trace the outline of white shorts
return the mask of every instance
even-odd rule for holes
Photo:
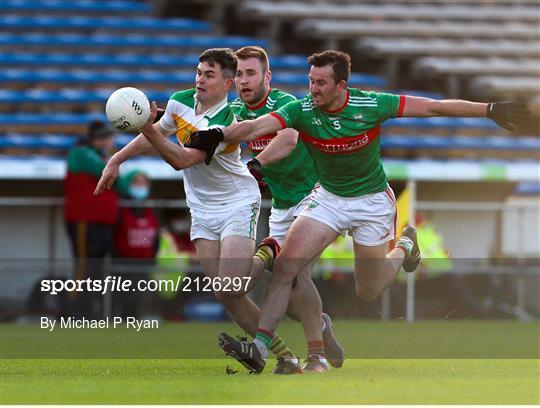
[[[397,222],[397,212],[394,193],[390,187],[382,192],[355,197],[341,197],[331,193],[321,187],[313,192],[307,205],[299,215],[314,219],[323,223],[342,235],[348,232],[352,236],[355,243],[367,246],[376,246],[394,239]]]
[[[228,236],[242,236],[255,239],[260,208],[260,200],[246,204],[237,204],[216,210],[211,211],[196,209],[190,209],[191,215],[191,224],[190,237],[192,241],[199,238],[210,240],[222,240]]]
[[[269,219],[269,228],[270,236],[276,239],[281,247],[284,244],[285,238],[292,223],[304,208],[310,200],[310,196],[308,195],[299,203],[295,206],[284,209],[271,208],[271,213]]]

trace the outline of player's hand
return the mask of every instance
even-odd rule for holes
[[[157,120],[158,110],[157,105],[155,101],[153,101],[150,106],[150,114],[148,119],[146,123],[139,129],[140,133],[147,134],[153,131],[153,125],[158,119]]]
[[[254,158],[247,162],[247,167],[252,176],[257,180],[260,190],[263,191],[267,188],[267,184],[264,180],[264,175],[262,171],[262,166],[260,162],[255,158]]]
[[[107,190],[111,189],[119,174],[119,165],[112,160],[110,160],[105,167],[102,172],[102,174],[99,180],[95,190],[94,195],[100,194]]]
[[[221,128],[212,128],[212,129],[197,131],[190,135],[190,141],[184,146],[187,147],[192,148],[204,151],[206,152],[205,163],[209,165],[214,154],[219,144],[224,138],[223,132]]]
[[[531,120],[531,113],[527,108],[526,103],[516,102],[502,102],[498,103],[489,103],[487,110],[487,117],[494,121],[500,126],[510,131],[514,131],[530,122]]]
[[[157,123],[165,113],[165,109],[158,108],[157,111],[156,117],[154,119],[153,123]]]

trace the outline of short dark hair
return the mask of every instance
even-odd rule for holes
[[[205,50],[199,57],[199,62],[206,62],[213,67],[215,63],[219,64],[225,78],[232,78],[235,76],[237,68],[237,59],[235,55],[233,50],[229,48],[213,48]]]
[[[86,135],[88,140],[95,140],[104,139],[113,136],[117,131],[107,122],[103,122],[99,120],[93,120],[88,124],[87,131]]]
[[[351,65],[351,58],[349,54],[340,51],[330,50],[319,53],[315,53],[308,57],[308,63],[313,66],[318,67],[323,67],[328,65],[332,65],[334,76],[336,83],[342,80],[348,83]]]
[[[236,51],[236,55],[237,59],[241,60],[245,60],[251,58],[255,58],[260,61],[263,68],[263,72],[267,72],[269,68],[269,60],[268,56],[266,52],[262,47],[256,46],[246,46]]]

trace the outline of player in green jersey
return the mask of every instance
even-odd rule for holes
[[[120,164],[153,148],[174,168],[183,172],[183,182],[192,222],[190,236],[196,248],[198,259],[206,275],[212,278],[215,298],[220,301],[240,327],[252,336],[256,334],[260,311],[254,302],[245,295],[256,282],[265,268],[271,268],[274,256],[272,250],[266,245],[260,246],[255,256],[255,235],[260,199],[260,193],[256,182],[241,161],[239,144],[233,143],[221,143],[210,166],[203,165],[205,152],[185,147],[192,132],[208,128],[223,127],[235,122],[234,115],[227,102],[227,94],[234,84],[237,62],[236,57],[231,49],[208,49],[200,55],[195,78],[195,88],[176,92],[171,97],[163,116],[153,125],[157,112],[157,105],[152,101],[150,118],[137,137],[113,156],[103,171],[95,192],[99,194],[112,186],[118,176]],[[270,349],[279,357],[291,359],[295,357],[281,339],[276,339]],[[281,373],[294,373],[303,371],[297,358],[297,364],[284,366],[281,359],[277,362]],[[176,134],[177,144],[167,139],[170,134]],[[244,281],[240,290],[235,282]],[[245,282],[244,277],[251,278],[248,286]]]
[[[264,135],[249,142],[248,147],[256,157],[248,162],[248,167],[259,183],[268,186],[272,194],[272,206],[269,221],[270,235],[279,245],[283,245],[288,230],[294,219],[306,205],[317,179],[312,160],[303,142],[297,143],[298,132],[289,128],[270,135]],[[278,89],[270,88],[271,76],[268,57],[264,49],[257,46],[247,46],[236,51],[238,65],[235,81],[237,91],[240,97],[231,103],[231,107],[238,121],[253,119],[278,109],[295,100],[295,97]],[[330,317],[322,312],[322,305],[320,297],[311,278],[311,271],[316,259],[297,274],[297,279],[293,285],[293,292],[299,292],[303,295],[292,297],[287,310],[290,316],[302,322],[307,342],[308,355],[315,354],[327,359],[333,367],[341,367],[344,360],[343,350],[333,335]]]
[[[228,342],[224,349],[241,350],[240,356],[249,355],[255,361],[264,360],[275,330],[284,313],[292,281],[298,272],[341,234],[347,230],[354,238],[356,292],[363,299],[374,300],[391,284],[402,266],[408,272],[414,271],[420,260],[415,228],[407,227],[393,250],[388,253],[388,242],[395,237],[395,206],[393,194],[387,183],[380,156],[380,122],[393,117],[429,117],[438,116],[461,117],[488,117],[503,127],[513,130],[528,119],[529,114],[524,105],[515,103],[478,103],[460,100],[434,100],[427,98],[363,91],[346,87],[350,71],[350,55],[337,51],[327,51],[309,56],[310,70],[310,95],[299,101],[290,103],[277,111],[251,121],[245,121],[220,130],[201,132],[192,139],[192,146],[205,150],[210,157],[216,143],[222,140],[230,141],[249,140],[290,126],[298,131],[301,139],[306,142],[313,159],[321,188],[312,195],[312,200],[291,226],[282,251],[276,260],[271,281],[267,287],[263,303],[258,333],[253,343]]]

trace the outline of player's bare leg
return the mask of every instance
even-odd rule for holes
[[[257,327],[257,322],[260,315],[260,311],[256,305],[249,299],[245,297],[236,298],[222,295],[223,292],[216,292],[215,295],[217,300],[226,308],[228,312],[238,325],[245,331],[251,335],[255,335]],[[194,243],[197,251],[197,257],[203,269],[205,274],[211,278],[215,278],[219,276],[220,272],[220,261],[221,243],[216,240],[195,239]]]
[[[354,243],[355,263],[355,277],[356,291],[359,297],[367,301],[374,301],[381,295],[383,291],[393,283],[401,267],[407,265],[406,271],[410,272],[415,269],[418,264],[420,258],[420,254],[416,242],[416,234],[413,228],[407,227],[395,248],[388,252],[388,242],[377,246],[367,246]]]
[[[225,352],[244,364],[250,371],[260,373],[264,368],[268,350],[274,336],[274,332],[286,310],[290,297],[292,283],[297,274],[317,258],[324,248],[336,239],[338,233],[321,222],[300,215],[292,224],[287,236],[283,250],[276,260],[271,278],[265,292],[259,326],[256,337],[252,343],[237,341],[223,332],[220,336],[220,345]],[[313,361],[308,357],[308,364],[311,371],[324,371],[328,368],[324,357],[313,354]],[[325,355],[321,333],[319,344],[319,353]],[[317,319],[321,316],[319,312]]]
[[[220,258],[218,274],[219,278],[251,277],[251,279],[256,279],[251,275],[252,263],[252,257],[255,247],[255,241],[247,237],[237,236],[227,236],[221,242]],[[215,292],[216,298],[224,305],[231,316],[243,330],[254,338],[257,331],[257,326],[260,316],[260,310],[257,306],[250,298],[246,296],[247,290],[240,291],[221,291]],[[288,374],[302,372],[300,362],[277,334],[273,339],[270,349],[278,358],[278,364],[274,372],[280,374]],[[263,265],[260,269],[262,273]]]
[[[286,310],[290,297],[292,282],[299,273],[316,259],[325,247],[335,240],[338,235],[336,231],[322,223],[307,217],[299,216],[293,223],[288,233],[283,250],[276,260],[272,276],[265,292],[258,331],[254,344],[264,359],[267,354],[267,349],[274,335],[274,332]],[[327,367],[324,357],[324,345],[322,339],[322,325],[317,327],[321,334],[315,342],[308,345],[308,354],[321,356],[321,362],[320,367]],[[320,310],[316,317],[320,324]]]
[[[322,330],[321,318],[322,308],[322,303],[318,292],[311,278],[311,274],[312,268],[317,258],[300,271],[296,277],[296,285],[292,288],[288,306],[286,312],[288,316],[294,319],[299,319],[302,323],[305,336],[308,342],[316,340],[320,338]]]

